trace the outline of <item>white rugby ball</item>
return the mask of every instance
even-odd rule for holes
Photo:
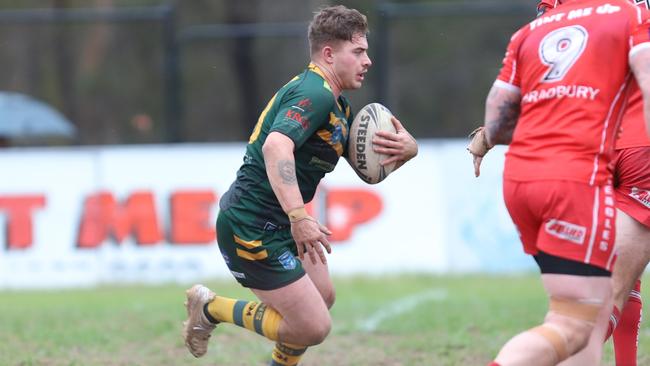
[[[375,184],[380,182],[386,178],[396,167],[396,162],[383,166],[379,163],[389,157],[389,155],[377,153],[373,150],[373,145],[372,141],[376,131],[385,131],[396,132],[391,120],[392,114],[388,108],[378,103],[371,103],[362,108],[356,115],[351,126],[348,139],[348,159],[353,169],[361,179],[370,184]]]

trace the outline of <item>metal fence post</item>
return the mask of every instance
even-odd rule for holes
[[[381,2],[377,8],[378,21],[377,24],[377,39],[375,43],[376,51],[375,73],[377,76],[376,100],[381,103],[390,107],[389,95],[388,91],[389,85],[389,72],[390,68],[389,61],[390,56],[388,52],[390,48],[389,29],[390,16],[386,8],[387,4],[385,2]]]
[[[185,141],[181,127],[182,106],[181,95],[180,56],[178,43],[176,37],[176,6],[173,2],[168,5],[164,12],[162,23],[163,29],[162,33],[164,50],[163,61],[164,87],[164,100],[165,104],[164,109],[165,135],[166,141],[171,143]]]

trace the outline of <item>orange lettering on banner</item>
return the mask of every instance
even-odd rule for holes
[[[0,210],[6,212],[7,216],[7,249],[25,249],[31,247],[33,243],[33,230],[32,211],[37,208],[41,208],[45,206],[46,199],[44,195],[26,195],[22,196],[0,196]]]
[[[383,208],[382,199],[378,194],[370,190],[362,189],[326,189],[327,215],[327,221],[326,225],[333,233],[328,239],[333,242],[349,240],[355,228],[360,224],[368,222],[380,214]],[[323,192],[319,187],[319,192],[314,196],[316,197],[307,207],[308,212],[315,217],[319,217],[318,196]]]
[[[90,196],[86,199],[77,243],[80,248],[92,248],[97,247],[107,239],[108,235],[112,234],[117,243],[121,243],[127,236],[133,234],[138,244],[143,245],[152,245],[163,241],[163,234],[157,217],[153,193],[146,191],[140,191],[131,194],[124,205],[118,205],[113,195],[109,192],[100,192]]]
[[[216,233],[215,228],[210,215],[212,207],[218,198],[212,190],[204,190],[202,191],[179,191],[172,194],[171,199],[171,242],[178,244],[210,244],[215,241]]]

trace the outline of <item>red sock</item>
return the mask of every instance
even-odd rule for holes
[[[611,337],[614,331],[617,327],[620,317],[621,317],[621,313],[617,306],[614,305],[613,308],[612,312],[610,315],[609,324],[607,332],[604,341],[605,343]]]
[[[617,366],[636,366],[638,342],[638,338],[642,314],[642,300],[640,294],[640,281],[637,281],[634,288],[630,293],[628,301],[623,310],[620,321],[613,334],[615,357]]]

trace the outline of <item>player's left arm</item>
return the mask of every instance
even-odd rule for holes
[[[480,166],[483,158],[492,147],[497,144],[510,144],[520,112],[521,90],[521,76],[517,66],[520,46],[526,37],[528,28],[524,27],[513,34],[507,48],[499,75],[493,84],[486,99],[484,124],[473,131],[470,135],[471,140],[467,150],[471,153],[476,177],[480,176]]]
[[[495,83],[492,87],[489,93],[486,101],[485,118],[485,137],[488,144],[491,147],[498,144],[508,145],[512,140],[513,133],[517,123],[520,113],[520,107],[521,97],[518,91],[505,88]]]
[[[480,167],[483,158],[492,147],[498,144],[508,145],[512,140],[513,133],[517,123],[520,113],[520,107],[521,97],[519,89],[511,87],[510,85],[497,80],[493,85],[486,100],[485,115],[485,121],[484,126],[477,128],[470,136],[472,139],[468,147],[468,151],[473,155],[473,163],[476,177],[480,176]]]
[[[396,169],[417,155],[418,151],[418,146],[416,141],[413,137],[396,117],[392,115],[391,121],[397,132],[383,131],[377,131],[373,139],[373,150],[378,153],[389,155],[389,158],[381,162],[382,165],[387,165],[397,161]]]

